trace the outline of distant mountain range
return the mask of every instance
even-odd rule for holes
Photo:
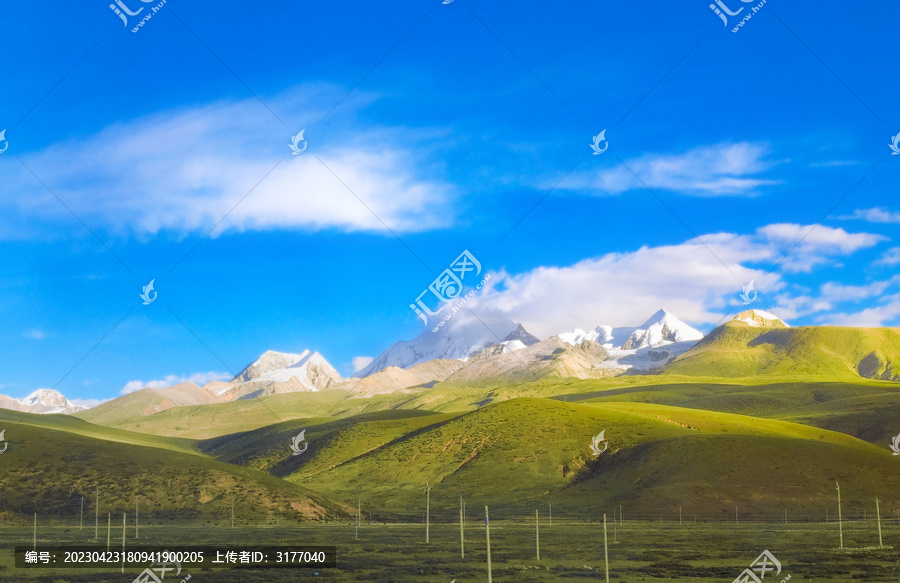
[[[654,371],[700,376],[743,376],[785,371],[819,375],[824,370],[886,380],[900,380],[897,332],[891,329],[808,327],[792,328],[773,314],[759,309],[742,312],[706,336],[663,309],[637,327],[598,326],[588,331],[577,329],[541,340],[526,331],[522,325],[502,317],[482,318],[460,313],[435,332],[428,328],[413,340],[396,342],[353,378],[343,378],[323,356],[308,349],[298,354],[267,351],[227,382],[215,381],[201,387],[189,382],[162,389],[143,389],[97,406],[85,418],[99,416],[123,407],[144,416],[182,406],[222,403],[279,394],[337,389],[359,397],[412,391],[443,383],[451,385],[513,381],[526,382],[548,377],[585,379]],[[76,413],[86,408],[71,403],[56,391],[42,389],[19,401],[0,395],[0,408],[41,413]]]

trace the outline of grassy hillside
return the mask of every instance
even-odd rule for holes
[[[176,407],[213,404],[218,400],[213,394],[193,383],[188,382],[160,389],[147,388],[130,393],[74,415],[93,423],[109,425],[120,419],[143,415],[150,415]]]
[[[77,432],[49,428],[57,419],[48,424],[37,421],[30,423],[3,422],[8,449],[2,456],[0,511],[7,515],[16,513],[71,516],[79,512],[82,495],[89,502],[99,486],[102,512],[131,512],[138,496],[143,508],[142,515],[150,517],[224,517],[229,513],[232,496],[238,502],[243,518],[279,515],[300,519],[317,519],[325,516],[344,517],[348,509],[320,495],[261,472],[219,462],[202,455],[129,443],[123,432],[112,432],[102,438],[89,437],[83,427]],[[134,436],[137,442],[147,436]]]
[[[781,329],[756,328],[726,324],[715,329],[695,346],[662,370],[667,373],[695,376],[744,377],[759,375],[803,375],[830,376],[839,380],[866,378],[900,381],[900,328],[884,328],[805,327]]]
[[[150,447],[190,454],[197,454],[197,441],[190,439],[174,438],[138,433],[92,424],[73,416],[63,415],[52,415],[30,414],[0,409],[0,427],[4,428],[9,427],[14,423],[39,428],[61,431],[80,436],[126,444]],[[8,440],[14,434],[10,430]]]
[[[107,409],[97,412],[92,409],[75,414],[80,418],[96,423],[137,432],[201,439],[242,431],[248,431],[287,420],[325,416],[353,414],[363,409],[370,402],[362,400],[346,401],[348,395],[346,391],[329,390],[318,392],[302,392],[198,406],[188,406],[172,408],[152,415],[143,415],[141,403],[125,403],[114,409]]]
[[[297,463],[296,470],[285,478],[342,500],[360,497],[373,507],[403,513],[420,506],[426,481],[449,503],[459,494],[498,504],[547,499],[593,508],[621,501],[650,513],[672,504],[690,505],[707,513],[733,511],[734,505],[761,510],[775,504],[790,503],[796,508],[813,508],[830,503],[835,478],[841,480],[849,501],[877,495],[888,501],[894,497],[892,484],[900,478],[900,468],[887,450],[845,435],[803,425],[731,414],[640,404],[579,405],[540,399],[517,399],[496,404],[452,418],[419,419],[421,427],[376,447],[360,447],[349,440],[332,440]],[[611,449],[595,460],[587,448],[591,437],[606,427]]]

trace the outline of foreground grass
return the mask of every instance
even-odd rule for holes
[[[844,551],[838,549],[837,523],[769,524],[752,523],[632,522],[616,525],[610,520],[607,528],[610,580],[619,583],[654,581],[731,581],[766,548],[781,562],[783,569],[776,582],[791,574],[791,581],[814,581],[887,583],[900,580],[900,562],[894,548],[878,548],[877,530],[873,521],[844,522]],[[241,570],[192,572],[191,583],[216,582],[262,583],[296,581],[450,582],[487,581],[485,530],[483,520],[471,520],[466,527],[465,558],[460,557],[459,524],[431,524],[430,543],[426,545],[424,524],[362,524],[357,541],[353,525],[345,524],[241,526],[233,530],[225,525],[175,523],[142,527],[141,543],[169,545],[174,549],[186,544],[237,545],[250,540],[255,544],[335,545],[338,550],[338,568],[319,571],[300,569]],[[541,560],[535,559],[534,520],[491,520],[491,533],[493,580],[529,583],[596,581],[605,579],[602,523],[558,519],[541,527],[540,546]],[[132,582],[137,572],[79,570],[43,571],[32,577],[12,565],[12,546],[31,543],[32,530],[22,527],[1,527],[0,534],[0,580],[11,583],[119,583]],[[82,543],[93,535],[93,529],[58,528],[39,531],[39,543],[59,542]],[[895,519],[882,522],[885,546],[900,546],[900,527]]]

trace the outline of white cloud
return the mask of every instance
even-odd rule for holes
[[[520,322],[533,334],[544,337],[576,328],[592,328],[600,324],[619,326],[638,325],[662,307],[694,325],[715,324],[726,310],[728,296],[737,296],[748,281],[756,278],[756,287],[762,295],[782,286],[779,275],[767,275],[764,271],[743,266],[739,262],[759,259],[760,251],[745,237],[724,234],[704,237],[707,244],[731,269],[733,276],[712,253],[696,240],[676,245],[640,249],[629,253],[611,253],[598,258],[588,259],[567,267],[541,267],[520,275],[498,274],[477,299],[473,310],[477,313],[482,309],[499,311]]]
[[[833,314],[821,320],[823,324],[842,326],[871,327],[892,326],[900,325],[900,293],[882,298],[881,305],[864,309],[854,313],[843,313]]]
[[[792,296],[788,293],[779,294],[776,298],[778,314],[786,318],[792,318],[833,311],[841,304],[848,302],[857,303],[880,297],[900,284],[900,274],[887,280],[871,282],[865,285],[846,285],[835,282],[828,282],[821,285],[818,296],[814,297],[806,293],[796,296]],[[829,318],[822,315],[820,320]]]
[[[858,209],[851,215],[839,217],[843,219],[860,220],[876,223],[900,223],[900,212],[893,212],[877,207],[869,209]]]
[[[26,331],[23,335],[24,338],[39,340],[46,338],[46,334],[44,331],[37,329],[33,329]]]
[[[181,111],[158,114],[109,128],[75,142],[55,144],[36,154],[22,157],[26,163],[85,222],[122,233],[153,234],[163,230],[178,233],[204,233],[228,214],[213,236],[225,231],[284,229],[367,231],[387,234],[382,221],[395,232],[416,232],[452,225],[451,186],[436,178],[418,134],[398,128],[334,130],[326,134],[307,128],[308,150],[293,157],[287,143],[298,129],[283,127],[255,99],[235,103],[223,102]],[[46,220],[70,215],[25,169],[19,169],[9,191],[22,193],[13,203],[19,213]],[[302,119],[307,125],[322,114],[311,107],[288,104],[275,109],[288,109],[292,119]],[[402,140],[409,148],[395,146]]]
[[[777,246],[786,254],[780,265],[787,272],[809,272],[817,265],[830,262],[834,257],[852,254],[858,250],[874,246],[888,238],[879,235],[867,233],[849,233],[841,229],[818,225],[803,225],[783,223],[764,226],[756,230],[759,235]]]
[[[874,263],[877,265],[894,266],[900,264],[900,247],[896,247],[886,250],[885,252],[879,260]]]
[[[352,359],[352,365],[354,373],[360,371],[371,363],[375,359],[370,356],[357,356]]]
[[[738,294],[752,278],[762,301],[757,305],[773,309],[786,319],[811,309],[827,309],[836,299],[794,298],[778,293],[786,287],[783,272],[797,271],[796,266],[814,266],[876,243],[879,239],[875,235],[849,233],[828,227],[819,227],[781,263],[781,269],[772,273],[767,272],[797,241],[790,238],[791,232],[798,238],[809,231],[809,227],[783,224],[763,227],[751,235],[720,233],[701,236],[703,243],[695,239],[680,244],[654,247],[643,247],[633,252],[615,253],[584,260],[570,266],[543,266],[519,275],[498,273],[473,301],[473,311],[498,312],[520,322],[532,333],[542,337],[577,328],[592,328],[600,324],[619,326],[636,326],[662,307],[695,326],[716,325],[731,306],[739,306]],[[832,296],[851,295],[853,290],[833,286],[827,290]]]
[[[580,172],[571,174],[558,188],[570,190],[592,190],[599,193],[618,194],[626,191],[641,189],[645,185],[653,189],[675,191],[684,194],[704,196],[751,195],[761,186],[779,184],[780,181],[766,179],[756,176],[771,167],[774,163],[763,159],[769,149],[765,144],[742,142],[720,144],[695,148],[683,154],[649,154],[625,161],[627,168],[620,165],[598,172]],[[635,178],[632,171],[639,177],[640,181]]]
[[[180,383],[191,382],[200,386],[215,380],[224,381],[229,380],[233,376],[227,373],[211,371],[209,372],[200,372],[187,376],[168,375],[163,379],[146,381],[136,380],[130,381],[121,389],[120,394],[125,395],[146,388],[166,388]]]

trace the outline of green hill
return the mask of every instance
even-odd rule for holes
[[[890,451],[839,433],[784,421],[642,403],[574,404],[542,399],[517,399],[494,404],[466,414],[369,420],[336,428],[323,425],[307,431],[311,446],[308,453],[279,465],[270,463],[279,456],[256,456],[245,463],[263,463],[287,479],[337,499],[361,498],[369,507],[388,512],[417,515],[426,482],[433,486],[432,503],[452,507],[458,495],[501,506],[546,500],[593,509],[619,502],[648,516],[682,505],[709,518],[721,518],[737,506],[762,512],[785,504],[796,510],[815,512],[832,503],[834,480],[840,480],[849,505],[876,495],[890,501],[900,470]],[[605,427],[610,450],[595,459],[587,448],[591,437]],[[285,450],[289,433],[285,427],[271,448]],[[240,461],[239,445],[234,442],[227,450],[231,460]],[[250,443],[247,451],[262,447],[261,443]]]
[[[896,368],[900,360],[900,328],[851,328],[839,327],[757,328],[730,322],[716,328],[693,347],[662,369],[662,373],[695,376],[736,377],[791,375],[829,376],[838,380],[865,378],[900,381],[900,369]]]
[[[303,520],[346,516],[349,509],[318,494],[261,472],[216,461],[204,455],[179,451],[177,445],[165,446],[165,439],[100,428],[95,431],[79,420],[66,421],[61,415],[50,419],[36,415],[25,415],[25,421],[3,420],[8,449],[2,456],[0,511],[4,514],[31,513],[73,516],[79,512],[82,495],[89,502],[100,487],[101,512],[131,512],[136,496],[140,499],[143,515],[150,517],[183,518],[198,517],[223,518],[229,513],[232,496],[239,503],[241,519],[261,519],[273,514]],[[74,425],[71,432],[64,427],[67,423]],[[161,446],[135,445],[144,442]],[[98,431],[101,437],[90,437]]]

